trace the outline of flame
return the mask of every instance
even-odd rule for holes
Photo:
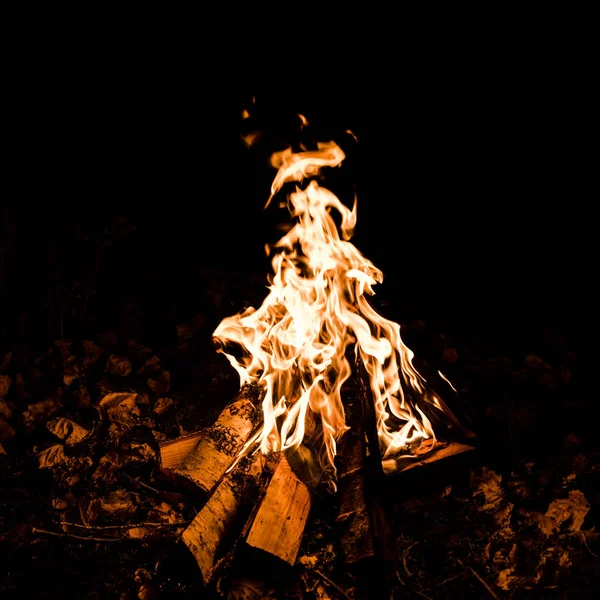
[[[359,358],[364,366],[373,402],[382,460],[385,470],[394,470],[395,459],[416,456],[410,449],[424,441],[434,445],[435,439],[431,418],[442,413],[457,421],[441,400],[426,386],[425,381],[412,364],[413,352],[401,341],[400,325],[379,315],[366,300],[374,294],[373,286],[383,280],[383,273],[350,242],[356,224],[357,202],[350,210],[330,191],[311,179],[303,190],[298,186],[288,195],[288,207],[295,223],[279,241],[267,249],[273,269],[267,296],[259,309],[250,307],[239,314],[223,319],[213,334],[222,352],[240,376],[240,384],[257,383],[264,388],[262,425],[247,443],[238,458],[258,449],[264,453],[299,450],[301,444],[314,448],[323,469],[335,473],[334,460],[337,443],[347,428],[341,390]],[[277,170],[266,207],[286,183],[302,181],[320,174],[322,167],[339,167],[346,155],[335,142],[319,143],[317,150],[295,153],[287,149],[272,156],[271,163]],[[332,215],[335,211],[342,218],[338,228]]]

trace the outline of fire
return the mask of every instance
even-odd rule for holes
[[[335,474],[336,444],[347,429],[341,390],[358,362],[362,363],[372,396],[383,465],[386,470],[394,470],[398,458],[415,457],[418,445],[436,443],[432,422],[442,417],[458,423],[447,407],[430,389],[412,364],[413,352],[402,342],[399,324],[381,317],[368,302],[366,297],[374,295],[373,286],[383,280],[383,273],[350,242],[356,224],[357,202],[350,210],[331,192],[311,178],[320,174],[323,167],[338,167],[345,158],[344,151],[333,142],[319,144],[317,150],[294,153],[290,149],[273,155],[272,163],[277,169],[267,206],[286,183],[310,179],[302,189],[299,185],[288,195],[287,204],[295,224],[276,244],[266,248],[274,271],[269,280],[268,295],[258,309],[250,307],[241,313],[224,319],[213,334],[222,352],[240,376],[240,385],[257,382],[264,390],[262,425],[247,443],[238,458],[259,449],[264,453],[298,451],[317,456],[322,469]],[[332,215],[335,211],[342,219],[338,228]]]

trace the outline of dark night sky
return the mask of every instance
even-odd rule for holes
[[[266,269],[263,248],[280,216],[262,209],[273,173],[265,163],[270,151],[299,141],[295,112],[303,112],[313,124],[311,137],[342,139],[349,158],[336,178],[341,194],[349,198],[355,185],[360,201],[356,245],[386,273],[385,294],[408,315],[435,318],[476,329],[483,323],[498,329],[556,322],[576,330],[587,260],[580,239],[578,172],[585,168],[576,150],[578,122],[571,103],[556,95],[552,82],[518,74],[501,81],[492,76],[450,76],[392,90],[346,89],[258,94],[255,108],[256,126],[266,131],[263,144],[249,151],[241,141],[240,110],[250,105],[251,92],[202,91],[188,80],[139,80],[126,74],[99,81],[91,76],[74,87],[53,79],[42,85],[45,101],[32,100],[22,145],[38,167],[23,176],[23,196],[36,195],[40,200],[35,222],[30,224],[28,205],[15,206],[16,218],[34,256],[77,222],[101,224],[122,213],[141,225],[138,240],[130,255],[122,256],[124,277],[151,256],[177,294],[176,280],[200,265],[254,272]],[[356,145],[342,132],[349,127],[360,139]]]

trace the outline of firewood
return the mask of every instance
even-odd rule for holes
[[[200,431],[171,440],[163,442],[159,445],[161,467],[168,469],[176,469],[181,467],[194,449],[197,447],[199,441],[204,432]]]
[[[255,426],[257,416],[258,392],[256,388],[246,387],[238,395],[221,413],[213,425],[199,433],[196,440],[192,436],[184,438],[180,443],[173,446],[165,444],[161,450],[161,459],[164,468],[172,469],[174,473],[188,480],[204,493],[210,493],[231,465]]]
[[[409,458],[396,462],[396,473],[405,472],[414,468],[428,465],[432,465],[442,460],[475,450],[474,446],[453,442],[438,442],[431,450],[419,458]]]
[[[300,480],[292,470],[286,456],[282,456],[278,466],[268,487],[264,498],[251,526],[246,542],[248,546],[261,550],[294,566],[299,549],[311,506],[311,493],[307,485]]]
[[[364,558],[375,556],[375,550],[371,527],[370,517],[365,495],[365,448],[366,444],[364,432],[358,419],[351,419],[351,428],[344,435],[340,443],[339,454],[339,471],[338,486],[340,501],[340,507],[338,516],[336,520],[340,528],[340,541],[345,564],[352,564]],[[352,405],[346,405],[346,412],[347,418],[353,416]]]
[[[351,428],[344,435],[340,442],[339,465],[339,487],[340,507],[338,516],[336,520],[340,528],[340,540],[345,563],[349,565],[374,557],[391,560],[392,556],[391,535],[385,510],[378,497],[379,491],[382,487],[382,471],[379,450],[377,455],[366,457],[367,448],[373,450],[365,429],[370,425],[369,418],[364,417],[366,405],[364,396],[365,391],[360,385],[355,391],[360,397],[345,404],[347,421]]]
[[[223,478],[207,502],[184,532],[182,536],[182,540],[194,557],[199,567],[202,579],[205,585],[211,580],[218,554],[223,548],[224,540],[232,537],[236,523],[240,523],[240,511],[242,506],[250,506],[258,494],[259,484],[265,461],[264,457],[258,453],[252,458],[248,458],[240,462],[234,469]]]

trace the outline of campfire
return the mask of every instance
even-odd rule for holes
[[[373,515],[381,512],[375,501],[367,502],[364,492],[368,456],[372,470],[389,476],[473,448],[460,442],[472,436],[413,365],[413,353],[401,339],[400,325],[378,314],[368,301],[384,274],[350,242],[357,222],[357,200],[351,209],[322,184],[328,168],[340,167],[346,155],[334,141],[298,153],[288,149],[274,154],[270,161],[277,170],[265,208],[275,201],[288,208],[294,222],[279,241],[266,248],[272,267],[267,296],[260,306],[223,319],[213,333],[219,349],[240,377],[240,393],[208,431],[162,445],[162,467],[172,470],[202,491],[209,499],[182,537],[197,561],[206,584],[213,577],[224,537],[229,536],[243,504],[256,503],[239,540],[294,565],[314,494],[322,490],[340,494],[339,520],[346,562],[354,562],[377,553],[375,540],[385,538],[383,520]],[[440,379],[450,392],[452,385],[440,372]]]

